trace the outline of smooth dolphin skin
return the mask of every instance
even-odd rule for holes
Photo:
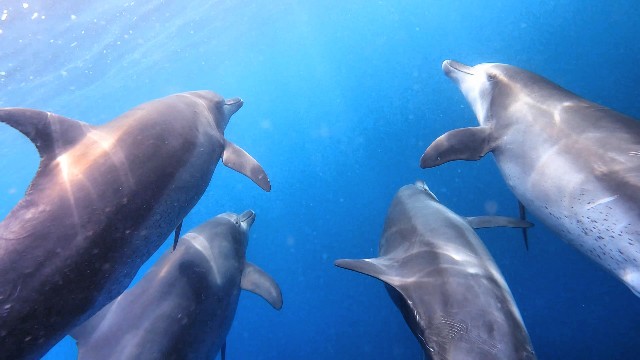
[[[243,173],[267,191],[271,188],[267,177],[259,164],[245,152],[224,138],[224,131],[230,118],[243,104],[239,98],[226,100],[211,91],[198,91],[173,95],[143,104],[101,126],[95,126],[42,111],[14,108],[0,109],[0,121],[18,129],[35,144],[41,157],[40,166],[24,197],[0,224],[0,354],[0,358],[39,358],[71,329],[94,314],[124,291],[140,267],[181,222],[205,191],[220,157],[227,166]]]
[[[640,122],[634,119],[581,98],[536,74],[509,65],[499,64],[482,64],[472,67],[448,60],[443,63],[443,70],[459,87],[476,114],[480,126],[453,130],[436,139],[428,148],[421,159],[421,168],[434,167],[452,160],[477,160],[491,150],[507,184],[523,205],[567,242],[621,279],[636,295],[640,297]]]
[[[228,213],[221,214],[197,227],[180,239],[174,253],[167,252],[138,283],[72,332],[78,343],[79,359],[122,359],[213,359],[223,347],[237,308],[241,288],[256,293],[264,298],[276,309],[282,308],[282,298],[280,289],[276,282],[262,270],[245,260],[249,230],[255,219],[255,214],[250,210],[239,215]]]
[[[389,209],[380,243],[378,258],[359,260],[337,260],[335,265],[380,279],[384,282],[391,297],[423,349],[426,356],[432,359],[535,359],[533,348],[519,312],[510,291],[494,261],[471,226],[482,227],[502,226],[517,227],[527,227],[532,225],[526,221],[501,217],[462,218],[442,205],[422,182],[400,188]]]

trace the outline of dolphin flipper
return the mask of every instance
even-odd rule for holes
[[[271,190],[270,182],[267,175],[259,163],[245,151],[236,145],[229,141],[225,140],[225,148],[222,157],[224,165],[241,173],[250,178],[255,183],[267,192]]]
[[[522,202],[518,201],[519,209],[520,219],[526,221],[526,210]],[[528,235],[527,228],[522,228],[523,236],[526,250],[528,251]]]
[[[334,264],[339,267],[361,273],[375,278],[380,280],[396,289],[401,294],[403,294],[402,289],[400,289],[400,285],[394,281],[394,277],[386,275],[393,272],[387,269],[387,267],[397,266],[383,257],[378,258],[366,259],[359,259],[355,260],[351,259],[340,259],[335,261]]]
[[[448,132],[436,139],[426,150],[421,158],[420,163],[421,168],[434,167],[453,160],[477,160],[493,149],[493,143],[490,128],[485,126],[456,129]]]
[[[91,126],[85,123],[47,112],[36,110],[20,108],[5,108],[0,110],[0,121],[14,128],[22,133],[32,141],[36,147],[41,157],[45,163],[52,161],[69,148],[77,143],[91,130]]]
[[[479,216],[477,217],[466,217],[467,222],[471,227],[475,229],[479,228],[502,227],[522,228],[525,229],[535,225],[529,222],[524,219],[519,219],[507,217],[499,216]]]
[[[257,266],[246,261],[244,270],[242,274],[241,283],[241,288],[254,293],[262,297],[274,307],[275,309],[280,310],[282,306],[283,302],[280,288],[273,278]]]
[[[180,234],[183,223],[183,221],[181,221],[176,228],[174,234],[174,240],[172,250],[172,252],[175,251],[176,247],[177,247],[178,241],[180,237]]]

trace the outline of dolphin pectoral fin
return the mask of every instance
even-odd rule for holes
[[[401,293],[403,293],[399,287],[399,284],[396,284],[393,277],[387,275],[392,272],[388,270],[389,261],[387,261],[383,256],[378,258],[366,259],[343,259],[337,260],[333,263],[339,267],[361,273],[375,278],[380,280],[393,287]]]
[[[259,163],[245,151],[231,142],[225,140],[225,148],[222,157],[224,165],[241,173],[248,177],[265,191],[269,192],[271,188],[270,182],[267,175]]]
[[[254,293],[262,297],[271,304],[271,306],[278,310],[282,309],[283,301],[281,291],[274,279],[261,269],[255,265],[248,262],[246,262],[242,275],[241,282],[241,288]]]
[[[499,216],[480,216],[476,217],[466,217],[467,222],[471,227],[475,229],[480,228],[503,227],[521,228],[526,229],[535,225],[525,220],[521,219]]]
[[[32,141],[36,147],[42,159],[46,162],[53,161],[56,157],[81,140],[91,130],[91,126],[85,123],[43,111],[20,108],[5,108],[0,110],[0,121],[18,130]]]
[[[491,133],[491,129],[485,126],[457,129],[447,132],[435,140],[426,150],[422,156],[420,162],[421,168],[429,168],[437,166],[453,160],[477,160],[493,149],[493,145]]]
[[[225,360],[226,358],[226,339],[225,341],[222,345],[221,350],[221,360]]]
[[[386,257],[377,257],[379,258],[361,259],[340,259],[335,261],[334,264],[339,267],[361,273],[372,277],[382,281],[387,289],[394,303],[398,304],[399,299],[407,299],[407,280],[399,270],[399,266],[398,262],[402,262],[402,259],[397,259]]]
[[[521,220],[526,221],[526,210],[523,204],[519,201],[518,200],[520,218]],[[528,234],[527,227],[523,227],[522,232],[526,250],[528,251],[529,247],[528,246]]]
[[[177,246],[179,238],[180,238],[180,234],[183,223],[183,221],[181,221],[178,225],[175,230],[174,239],[172,250],[172,252],[174,252]]]

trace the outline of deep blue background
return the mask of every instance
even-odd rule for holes
[[[477,125],[474,115],[458,90],[441,72],[440,63],[449,57],[471,65],[483,62],[504,62],[532,70],[589,99],[635,117],[640,117],[640,50],[638,46],[640,8],[635,1],[556,1],[552,2],[474,1],[271,1],[103,1],[29,2],[2,0],[0,11],[6,10],[6,18],[0,21],[0,105],[43,109],[95,124],[104,123],[142,102],[180,91],[211,89],[226,97],[241,96],[246,102],[227,127],[226,137],[245,149],[263,165],[272,180],[273,192],[265,193],[240,174],[219,165],[207,192],[185,220],[184,231],[223,211],[255,210],[258,218],[251,232],[248,259],[269,272],[281,284],[285,307],[278,313],[254,294],[243,293],[227,346],[230,359],[421,359],[421,350],[379,281],[333,267],[333,259],[375,256],[386,210],[396,189],[421,177],[445,205],[463,215],[499,214],[517,216],[517,203],[505,185],[490,155],[478,162],[456,162],[429,170],[419,170],[418,161],[427,144],[449,129]],[[633,359],[640,351],[640,300],[623,285],[557,238],[540,223],[531,232],[529,253],[525,251],[518,231],[486,230],[479,232],[509,283],[540,359]],[[0,125],[0,215],[5,216],[21,197],[37,167],[38,157],[32,145],[19,133]],[[68,338],[50,352],[48,359],[74,358],[76,344]]]

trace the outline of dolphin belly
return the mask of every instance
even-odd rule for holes
[[[621,279],[636,295],[640,295],[640,214],[623,189],[617,189],[601,181],[593,174],[591,169],[581,166],[579,161],[566,154],[554,154],[551,160],[543,156],[535,166],[521,166],[526,163],[514,153],[494,151],[498,167],[511,190],[527,209],[568,243]]]

